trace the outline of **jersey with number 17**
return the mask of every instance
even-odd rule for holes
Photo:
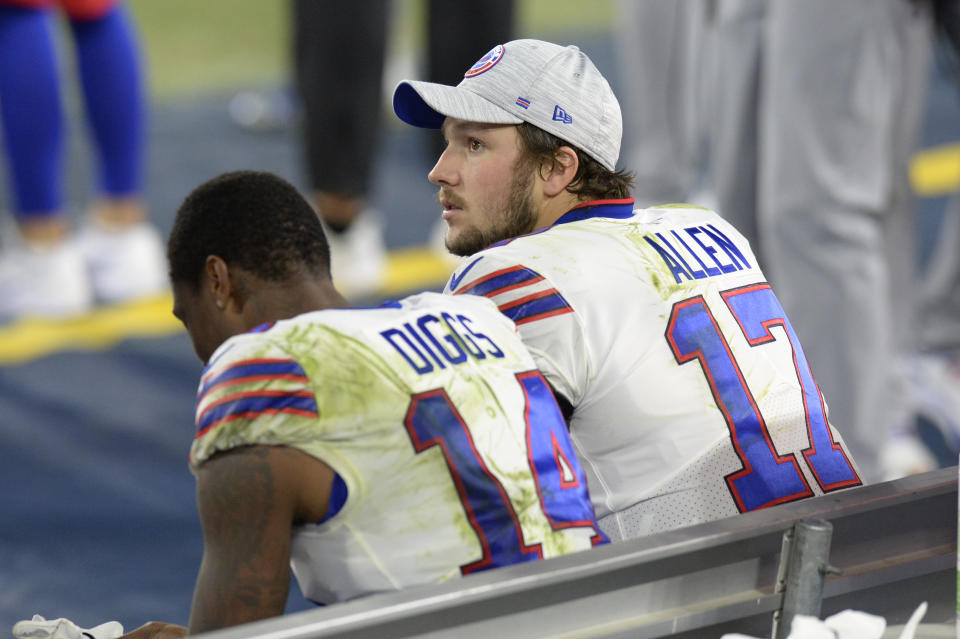
[[[488,297],[516,323],[524,341],[549,383],[572,405],[571,435],[587,474],[599,524],[613,538],[634,537],[695,524],[859,485],[860,476],[838,432],[831,427],[823,401],[797,336],[743,236],[713,211],[684,204],[635,210],[629,199],[584,203],[565,214],[551,227],[496,245],[471,257],[453,275],[445,291],[454,295]]]
[[[605,540],[596,523],[584,476],[553,395],[519,338],[515,327],[490,301],[479,298],[454,299],[428,292],[380,308],[318,311],[268,325],[226,341],[212,357],[200,381],[191,463],[195,468],[220,451],[250,444],[292,446],[326,463],[336,474],[330,510],[323,521],[295,528],[291,563],[305,597],[325,604],[417,584],[441,582],[470,572],[588,549]]]

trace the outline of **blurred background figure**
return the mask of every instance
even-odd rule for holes
[[[929,2],[859,0],[792,2],[752,0],[720,0],[715,18],[714,58],[721,75],[711,93],[716,106],[710,128],[713,132],[710,162],[719,211],[755,238],[758,254],[799,334],[830,409],[831,420],[841,430],[868,479],[876,481],[930,468],[921,444],[908,434],[913,412],[903,361],[915,347],[917,268],[915,204],[909,182],[909,167],[923,119],[932,50],[932,14]]]
[[[359,0],[337,3],[295,0],[293,13],[294,55],[296,84],[302,104],[305,163],[314,204],[328,232],[335,280],[347,296],[362,297],[374,293],[382,284],[386,262],[383,227],[392,212],[375,211],[368,205],[374,162],[379,151],[383,104],[383,78],[388,26],[393,4],[387,0]],[[483,0],[467,3],[433,0],[427,4],[427,42],[425,64],[430,81],[456,83],[467,69],[494,45],[512,39],[514,0]],[[441,136],[433,136],[430,149],[433,160],[440,155]],[[343,34],[350,33],[351,43],[344,43]]]
[[[142,191],[145,106],[140,56],[132,23],[119,0],[0,0],[0,109],[11,204],[18,237],[5,237],[0,263],[0,317],[7,319],[30,315],[68,316],[88,310],[95,302],[120,302],[167,289],[161,237],[148,223]],[[97,180],[95,197],[88,220],[74,234],[64,201],[65,130],[62,93],[54,36],[55,14],[60,9],[67,16],[75,50],[76,64],[93,142]]]
[[[960,250],[960,193],[955,193],[949,201],[927,269],[927,274],[920,289],[918,351],[907,359],[907,373],[917,418],[912,436],[924,443],[931,453],[931,458],[926,460],[927,466],[940,467],[955,465],[960,454]]]
[[[627,100],[635,100],[627,125],[631,155],[638,170],[638,202],[682,199],[715,208],[747,237],[794,324],[830,409],[830,419],[844,435],[867,478],[874,481],[930,468],[931,459],[912,432],[915,409],[903,362],[916,348],[916,298],[918,291],[915,206],[908,171],[923,120],[933,40],[931,2],[920,0],[813,0],[801,3],[778,0],[691,0],[676,2],[622,2],[620,56],[636,62],[623,61]],[[892,448],[885,445],[896,434]]]
[[[917,416],[914,435],[926,444],[934,456],[933,462],[942,467],[956,464],[960,450],[960,251],[960,190],[955,182],[945,202],[943,216],[934,234],[930,250],[922,254],[924,265],[924,277],[919,290],[918,321],[918,349],[908,360],[908,379]],[[960,2],[956,0],[934,0],[932,4],[937,41],[936,55],[937,68],[949,89],[945,102],[955,108],[960,102]],[[921,163],[912,167],[912,174],[919,175]],[[932,150],[933,158],[949,146]],[[960,173],[960,166],[956,166],[955,176]]]
[[[622,89],[619,93],[624,118],[623,165],[631,168],[636,174],[634,197],[638,207],[675,202],[686,202],[704,205],[711,197],[702,190],[705,143],[705,93],[710,75],[708,48],[710,32],[708,28],[712,13],[712,0],[619,0],[616,6],[618,18],[613,26],[620,69],[619,79]]]

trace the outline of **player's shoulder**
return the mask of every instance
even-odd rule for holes
[[[351,342],[344,340],[337,341],[336,336],[347,331],[336,326],[327,315],[330,311],[314,311],[257,326],[249,331],[232,336],[215,351],[204,368],[201,379],[206,380],[224,376],[230,377],[241,373],[251,375],[261,376],[265,379],[294,373],[299,377],[307,377],[306,371],[312,370],[311,362],[322,358],[321,352],[328,348],[342,348]]]
[[[273,334],[277,325],[270,324],[230,338],[210,358],[199,381],[195,416],[196,434],[191,453],[191,464],[195,466],[216,452],[244,444],[263,443],[283,443],[280,439],[264,440],[264,433],[272,429],[279,436],[278,424],[283,419],[311,419],[317,416],[317,403],[311,388],[309,366],[295,356]]]
[[[717,223],[726,224],[722,217],[713,209],[702,205],[687,203],[662,203],[635,210],[634,222],[640,224],[649,224],[653,225],[662,224],[689,223]]]
[[[272,324],[259,327],[253,331],[233,336],[222,344],[213,354],[203,369],[198,391],[199,399],[211,394],[216,394],[222,385],[236,383],[230,380],[252,378],[266,380],[281,378],[293,374],[305,378],[302,366],[291,352],[283,347],[282,343],[270,337],[269,331],[273,328]]]
[[[420,311],[437,312],[472,312],[497,314],[496,304],[486,298],[466,297],[458,296],[454,297],[436,292],[429,291],[414,294],[397,301],[397,308],[401,308],[416,312]]]
[[[523,245],[515,246],[511,244],[492,247],[473,255],[451,274],[443,292],[458,294],[469,293],[483,296],[492,291],[512,286],[519,286],[537,279],[543,279],[542,274],[530,266],[530,254]]]
[[[687,232],[704,233],[729,246],[732,241],[741,250],[752,252],[752,248],[739,230],[715,210],[707,207],[693,204],[678,203],[674,204],[662,204],[637,210],[636,220],[643,231],[654,232],[664,229],[671,229],[670,234],[676,228]]]
[[[409,296],[397,302],[398,308],[410,314],[409,322],[417,324],[421,321],[432,321],[439,318],[448,323],[467,321],[491,331],[505,331],[511,334],[515,333],[516,328],[500,311],[495,301],[486,297],[471,295],[455,295],[432,292],[425,292]]]
[[[519,237],[507,243],[490,247],[476,254],[462,264],[449,278],[445,292],[458,294],[469,293],[488,296],[493,292],[510,291],[540,282],[545,286],[567,286],[574,280],[611,262],[621,261],[624,253],[633,250],[630,242],[625,240],[628,234],[625,225],[632,223],[632,218],[610,220],[601,218],[592,218],[550,227],[542,232]]]
[[[663,204],[635,210],[631,200],[572,209],[554,225],[492,245],[468,258],[451,275],[445,288],[446,293],[489,295],[490,291],[498,291],[524,286],[536,280],[568,281],[571,274],[582,274],[585,270],[622,261],[625,255],[635,252],[635,244],[629,237],[656,232],[661,229],[678,225],[725,224],[712,209],[692,204]]]
[[[222,343],[215,351],[206,364],[204,371],[204,375],[214,370],[229,367],[239,362],[262,359],[273,359],[287,356],[282,347],[269,333],[277,326],[275,321],[255,327],[249,331],[232,336]]]
[[[300,357],[304,361],[315,360],[319,352],[334,348],[340,353],[351,350],[383,347],[379,336],[385,331],[408,325],[417,326],[422,322],[434,322],[446,318],[468,315],[471,320],[485,324],[504,322],[495,303],[487,299],[463,298],[427,291],[383,302],[375,306],[324,310],[304,314],[291,319],[278,322],[259,336],[248,335],[246,341],[269,340],[277,347]]]
[[[717,214],[712,208],[701,205],[689,203],[660,203],[648,206],[645,208],[639,208],[634,211],[637,212],[656,209],[658,210],[687,211],[698,211],[710,214]]]

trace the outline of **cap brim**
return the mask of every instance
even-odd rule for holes
[[[396,114],[401,120],[411,125],[423,128],[440,129],[446,116],[468,121],[495,124],[520,124],[523,120],[465,88],[426,82],[405,80],[399,83],[395,90],[393,98],[393,107]]]

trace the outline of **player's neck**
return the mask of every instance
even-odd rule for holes
[[[345,298],[339,293],[330,280],[307,280],[300,288],[304,309],[300,312],[307,312],[315,310],[322,310],[338,308],[348,308],[349,304]]]
[[[582,203],[582,200],[575,195],[563,190],[561,194],[544,200],[540,206],[535,231],[551,226],[565,214],[573,208]]]
[[[306,279],[290,283],[273,283],[260,289],[256,295],[250,298],[244,309],[245,321],[251,328],[265,323],[294,317],[304,313],[321,310],[350,307],[348,303],[329,280]]]

